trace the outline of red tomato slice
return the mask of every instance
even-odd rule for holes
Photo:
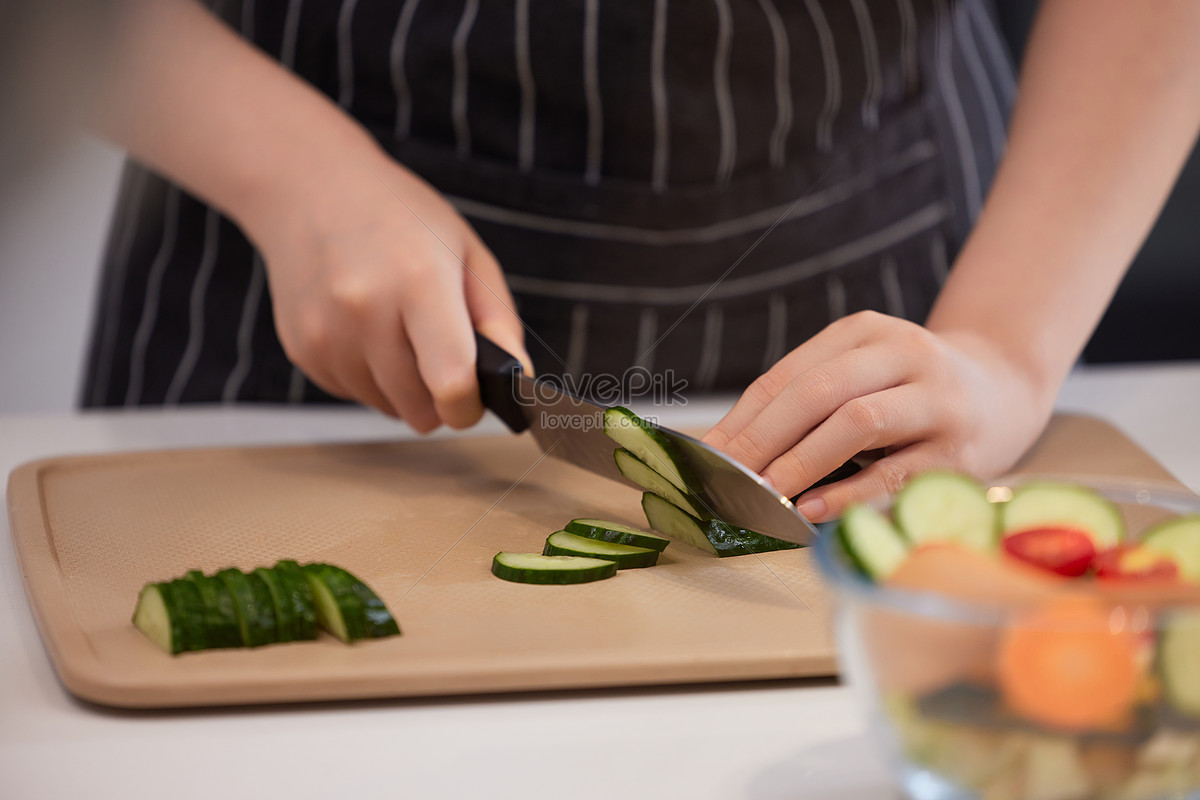
[[[1092,537],[1082,530],[1063,527],[1047,527],[1021,530],[1007,534],[1003,541],[1003,549],[1009,556],[1027,564],[1064,577],[1079,577],[1087,572],[1096,556],[1096,550]]]

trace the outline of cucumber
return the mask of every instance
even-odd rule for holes
[[[679,490],[686,494],[698,493],[699,485],[692,470],[674,443],[670,438],[626,408],[617,406],[607,409],[604,414],[605,433],[623,448],[629,451],[651,469],[664,477]]]
[[[1200,513],[1181,516],[1155,526],[1146,532],[1142,539],[1142,547],[1152,551],[1167,556],[1177,563],[1182,577],[1186,580],[1200,583]]]
[[[298,563],[293,560],[279,560],[272,569],[279,579],[286,603],[290,604],[292,615],[292,639],[296,641],[311,640],[317,638],[318,628],[316,616],[315,602],[310,584]]]
[[[652,549],[662,553],[668,545],[670,540],[630,526],[603,520],[583,518],[573,520],[564,527],[565,531],[594,539]]]
[[[645,490],[652,492],[686,511],[693,516],[702,519],[713,516],[703,510],[704,505],[697,496],[685,492],[680,489],[666,477],[653,469],[627,449],[619,448],[613,454],[618,469],[622,475]]]
[[[1167,700],[1175,710],[1188,717],[1200,717],[1200,612],[1192,611],[1178,613],[1171,618],[1164,629],[1159,646],[1158,658]]]
[[[293,641],[295,624],[293,607],[286,596],[286,592],[279,574],[268,568],[259,567],[253,571],[253,575],[258,577],[268,589],[276,622],[276,642],[283,643]]]
[[[909,544],[888,518],[872,507],[860,503],[847,508],[837,527],[837,534],[844,550],[851,562],[866,576],[877,581],[886,579],[906,558],[910,549]]]
[[[544,554],[499,552],[494,557],[491,570],[494,575],[502,579],[525,584],[554,585],[577,584],[609,578],[616,574],[618,567],[614,561],[599,558]]]
[[[157,646],[168,654],[177,654],[184,649],[183,617],[169,591],[164,592],[165,583],[149,583],[144,586],[139,594],[132,619],[132,624]]]
[[[716,520],[700,520],[655,494],[648,492],[643,494],[642,505],[649,524],[653,529],[719,557],[726,557],[762,553],[788,549],[796,549],[802,546]]]
[[[254,647],[276,642],[278,636],[274,609],[269,590],[261,578],[252,574],[248,575],[233,567],[217,572],[216,577],[222,580],[233,599],[234,610],[237,618],[243,646]]]
[[[200,570],[190,570],[185,577],[196,586],[204,605],[204,623],[207,633],[207,648],[216,648],[239,647],[242,643],[241,633],[231,596],[223,581],[213,576],[205,576]]]
[[[166,584],[163,590],[167,593],[168,609],[180,618],[182,635],[180,645],[182,651],[204,650],[208,645],[208,629],[206,623],[206,606],[195,583],[185,579],[175,579]]]
[[[306,564],[301,568],[308,580],[314,597],[318,623],[323,628],[346,643],[372,638],[400,635],[399,627],[381,599],[361,581],[344,569],[327,564]]]
[[[1000,507],[1001,530],[1005,534],[1025,529],[1040,527],[1067,527],[1079,529],[1091,536],[1098,552],[1118,545],[1125,538],[1125,527],[1120,510],[1116,505],[1091,488],[1062,482],[1038,481],[1021,485],[1015,489],[1010,500]]]
[[[613,561],[619,569],[653,567],[657,562],[659,551],[652,549],[598,540],[565,531],[553,532],[546,540],[543,555],[561,555],[597,558]]]
[[[947,471],[930,471],[913,478],[897,495],[893,509],[893,518],[898,528],[914,546],[930,542],[957,542],[981,551],[992,551],[997,543],[997,516],[994,504],[988,501],[985,487],[970,476]]]

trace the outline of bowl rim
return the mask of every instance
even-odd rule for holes
[[[876,583],[849,564],[841,548],[835,524],[823,530],[815,543],[816,559],[822,574],[833,586],[839,595],[916,616],[934,618],[942,621],[979,625],[997,625],[1012,619],[1015,608],[954,599],[931,590],[900,589]],[[1133,479],[1065,473],[1010,473],[980,483],[989,490],[1043,482],[1069,483],[1095,489],[1108,499],[1121,504],[1160,507],[1182,514],[1200,513],[1200,495],[1183,485],[1165,480]],[[1170,614],[1174,609],[1196,610],[1200,604],[1159,604],[1160,613]],[[868,504],[880,511],[890,508],[895,495],[872,499]],[[1114,600],[1114,606],[1125,605]]]

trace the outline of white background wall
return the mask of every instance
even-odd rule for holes
[[[61,146],[29,177],[16,185],[0,187],[0,414],[63,411],[74,408],[103,249],[121,165],[121,153],[91,138],[79,138]]]

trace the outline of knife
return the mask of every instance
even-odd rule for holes
[[[619,473],[613,456],[618,445],[604,433],[604,408],[568,393],[550,382],[525,375],[518,360],[481,334],[476,333],[478,378],[483,406],[497,415],[515,434],[528,430],[544,453],[625,485],[637,486]],[[818,531],[796,509],[792,502],[769,486],[756,473],[703,442],[669,428],[649,423],[671,441],[694,471],[713,517],[732,524],[794,543],[809,545],[816,541]]]

